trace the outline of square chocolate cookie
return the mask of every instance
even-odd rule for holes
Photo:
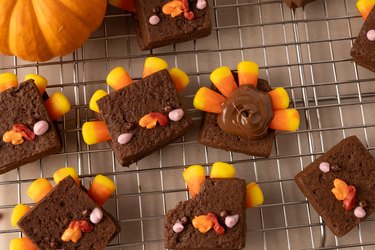
[[[310,203],[322,218],[325,223],[335,235],[339,237],[343,236],[360,223],[361,220],[371,214],[375,211],[375,159],[362,144],[357,137],[352,136],[343,140],[328,151],[308,166],[301,172],[295,176],[295,180],[301,190],[305,195]]]
[[[101,117],[105,122],[111,137],[111,145],[121,165],[127,166],[150,154],[165,145],[182,136],[192,124],[191,118],[183,108],[182,102],[167,70],[161,70],[129,85],[117,91],[111,93],[103,97],[97,101]],[[182,111],[183,116],[177,122],[167,117],[174,110]],[[130,141],[123,145],[120,139],[123,134],[132,135]],[[142,127],[138,124],[145,122],[155,122],[154,127]],[[147,126],[150,124],[143,124]]]
[[[375,72],[375,7],[373,7],[364,24],[351,50],[351,55],[356,63],[374,72]]]
[[[39,249],[104,249],[107,245],[119,232],[120,228],[116,220],[92,199],[89,196],[84,189],[77,184],[72,177],[68,176],[58,183],[52,190],[18,221],[18,226]],[[77,242],[62,240],[62,236],[67,229],[72,226],[71,222],[75,221],[79,223],[83,221],[90,221],[90,213],[95,209],[99,209],[103,215],[102,219],[97,224],[93,225],[86,223],[86,228],[83,227],[83,231],[81,236]]]
[[[199,38],[210,34],[212,27],[208,3],[204,0],[173,0],[169,1],[161,0],[137,0],[135,2],[136,8],[135,17],[137,25],[137,38],[139,46],[142,50],[146,50],[171,44]]]
[[[202,122],[201,128],[199,136],[199,142],[203,144],[211,147],[223,149],[229,151],[233,151],[256,156],[268,157],[271,153],[273,141],[275,136],[275,130],[269,129],[267,134],[264,138],[253,140],[247,138],[234,135],[228,133],[221,129],[218,124],[217,119],[217,114],[210,113],[204,112]],[[258,79],[257,88],[262,91],[269,92],[271,88],[267,81],[262,79]]]
[[[246,236],[246,181],[236,178],[212,178],[204,181],[197,196],[187,201],[180,202],[175,208],[170,210],[166,215],[164,221],[164,227],[165,247],[169,249],[241,249],[245,246]],[[224,226],[224,232],[219,235],[214,229],[203,233],[193,226],[192,221],[196,217],[209,214],[214,214],[220,225],[226,225],[225,220],[225,216],[235,216],[238,220],[236,224],[230,227]],[[181,231],[176,228],[176,223],[184,223],[184,227]]]
[[[53,123],[50,119],[46,109],[45,104],[41,95],[33,80],[29,80],[22,83],[17,87],[10,88],[0,93],[0,133],[1,137],[0,144],[0,156],[1,160],[0,167],[0,174],[1,174],[46,156],[59,152],[62,147],[58,134]],[[16,131],[26,130],[31,132],[36,123],[41,121],[47,124],[48,130],[42,135],[37,135],[29,137],[25,136],[18,141],[9,139],[9,134],[15,135],[23,132],[16,132]]]

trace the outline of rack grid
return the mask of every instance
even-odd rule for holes
[[[181,174],[184,167],[194,164],[201,164],[207,167],[207,174],[211,164],[216,161],[224,161],[234,164],[237,169],[237,175],[249,181],[257,181],[264,191],[265,205],[247,210],[247,249],[374,249],[375,241],[373,235],[375,224],[374,216],[369,217],[345,237],[337,238],[329,231],[294,183],[293,177],[317,157],[343,138],[356,134],[374,155],[375,139],[372,135],[375,130],[375,77],[373,73],[362,68],[352,62],[349,52],[363,22],[355,7],[356,0],[318,0],[301,9],[291,10],[279,0],[210,0],[214,26],[212,34],[208,37],[144,52],[139,50],[136,44],[134,22],[131,16],[110,6],[103,24],[81,48],[70,55],[42,63],[30,63],[15,57],[0,56],[0,72],[14,72],[21,78],[28,73],[38,73],[47,77],[50,83],[46,92],[63,91],[72,103],[72,111],[58,122],[65,146],[62,152],[51,156],[0,176],[0,245],[4,248],[8,246],[10,239],[22,236],[21,232],[10,225],[10,215],[14,206],[20,202],[32,205],[32,201],[25,195],[27,187],[35,178],[44,177],[51,179],[53,172],[63,166],[73,166],[77,168],[84,185],[88,186],[93,176],[101,172],[114,179],[118,190],[105,206],[120,222],[123,231],[111,243],[108,249],[163,249],[163,215],[180,201],[189,198]],[[164,58],[169,64],[184,69],[190,75],[191,83],[182,94],[183,101],[193,118],[194,126],[185,136],[126,169],[118,164],[110,147],[106,144],[87,146],[82,140],[80,130],[85,121],[94,119],[93,113],[88,108],[89,98],[97,88],[110,89],[105,84],[105,78],[111,68],[120,65],[125,67],[134,78],[140,79],[144,60],[150,54]],[[273,87],[284,86],[291,95],[292,105],[298,109],[301,116],[300,131],[292,133],[277,133],[271,156],[267,158],[258,158],[206,147],[197,142],[201,113],[193,108],[192,101],[195,91],[201,86],[210,86],[209,73],[222,64],[235,69],[238,62],[245,59],[256,61],[260,66],[260,77],[267,79]]]

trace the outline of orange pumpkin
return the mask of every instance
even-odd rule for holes
[[[107,2],[106,0],[0,0],[0,53],[7,55],[15,55],[25,60],[32,61],[45,61],[57,56],[62,56],[71,53],[82,45],[89,37],[91,33],[99,27],[103,20],[105,14]]]

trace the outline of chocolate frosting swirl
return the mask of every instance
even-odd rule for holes
[[[225,101],[222,105],[222,111],[218,116],[217,121],[220,128],[230,134],[252,139],[260,139],[267,135],[269,123],[273,118],[272,102],[270,96],[265,92],[261,91],[250,85],[243,85],[234,90],[230,96]]]

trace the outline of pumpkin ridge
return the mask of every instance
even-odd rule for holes
[[[25,1],[29,3],[25,8],[25,2],[23,2],[15,1],[15,3],[12,15],[9,20],[9,25],[10,29],[9,34],[9,49],[12,54],[16,54],[16,51],[21,58],[30,57],[36,60],[40,58],[50,57],[53,56],[52,52],[48,46],[42,31],[39,25],[38,18],[34,10],[34,0],[31,1]],[[23,31],[23,22],[28,21],[32,22],[26,24],[29,25],[33,28],[29,28],[26,33],[21,31]],[[28,20],[25,17],[24,9],[28,9],[27,13],[30,15]],[[11,27],[15,21],[16,22],[14,30]],[[31,48],[31,52],[27,52]],[[19,37],[24,37],[20,40]],[[22,17],[20,22],[20,16]]]
[[[10,38],[9,31],[10,33],[9,25],[10,27],[10,22],[16,3],[15,1],[4,1],[6,2],[1,4],[5,5],[9,5],[7,6],[3,6],[1,7],[5,9],[5,11],[4,15],[0,15],[0,27],[6,27],[2,32],[3,34],[0,40],[0,53],[3,54],[7,55],[11,55],[12,53],[10,49]]]

